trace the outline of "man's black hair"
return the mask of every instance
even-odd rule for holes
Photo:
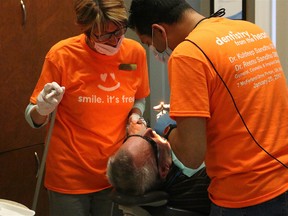
[[[164,23],[171,24],[177,22],[181,17],[184,11],[188,9],[193,9],[185,0],[132,0],[129,12],[130,14],[129,18],[128,25],[131,29],[136,30],[141,34],[151,36],[152,32],[151,25],[155,23]]]

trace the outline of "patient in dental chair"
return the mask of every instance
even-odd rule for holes
[[[163,139],[150,128],[148,128],[143,135],[130,135],[116,153],[108,160],[107,175],[108,179],[117,192],[129,195],[141,195],[154,190],[163,190],[169,194],[168,203],[166,205],[179,209],[195,212],[203,216],[209,215],[211,203],[209,199],[207,190],[210,180],[206,173],[204,164],[188,176],[183,173],[179,166],[175,166],[175,156],[172,154],[170,145],[167,141]]]

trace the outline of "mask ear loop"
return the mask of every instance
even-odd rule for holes
[[[162,30],[165,37],[166,49],[164,50],[168,50],[169,46],[168,48],[168,40],[166,32],[164,28],[162,29],[164,30]]]
[[[154,39],[154,29],[152,25],[152,34],[151,41],[151,45],[154,46],[154,41],[153,43]]]

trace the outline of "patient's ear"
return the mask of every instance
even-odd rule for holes
[[[152,131],[149,131],[149,135],[151,135],[151,137],[157,144],[159,156],[159,163],[158,168],[159,174],[161,179],[165,179],[168,174],[172,163],[171,148],[169,143],[155,132],[155,131],[150,130]]]
[[[170,168],[170,165],[172,165],[167,162],[160,162],[159,165],[158,169],[159,173],[161,179],[165,179],[169,172]]]
[[[157,149],[159,157],[158,160],[158,168],[159,174],[161,179],[165,179],[169,172],[172,162],[171,149],[170,145],[166,140],[161,137],[154,131],[150,128],[148,128],[145,132],[143,136],[149,137],[153,139],[157,144]]]
[[[165,179],[168,174],[172,163],[172,159],[171,155],[170,146],[166,145],[158,145],[159,157],[159,163],[158,168],[159,174],[161,178],[161,179]],[[170,148],[167,148],[168,147]]]

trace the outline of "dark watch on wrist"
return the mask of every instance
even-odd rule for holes
[[[170,124],[164,129],[163,136],[164,138],[168,140],[168,138],[170,134],[173,129],[177,128],[177,125],[175,124]]]

